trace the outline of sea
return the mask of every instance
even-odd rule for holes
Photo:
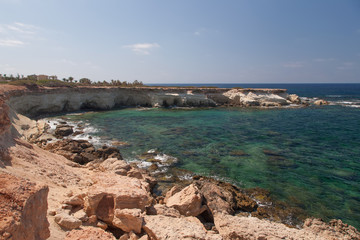
[[[95,145],[110,144],[115,141],[127,143],[119,147],[124,159],[130,162],[134,161],[145,167],[150,165],[139,157],[142,153],[157,152],[159,160],[174,159],[170,164],[166,164],[158,171],[170,172],[169,169],[174,168],[184,170],[184,178],[190,177],[194,174],[209,176],[233,183],[243,188],[259,187],[269,190],[272,198],[285,202],[291,206],[303,209],[310,216],[321,218],[326,221],[335,218],[360,229],[360,84],[182,84],[160,84],[168,86],[208,86],[224,88],[242,87],[287,89],[289,93],[296,94],[305,99],[326,99],[331,104],[324,106],[312,106],[296,108],[274,108],[270,109],[229,107],[207,108],[126,108],[109,111],[76,113],[53,117],[53,119],[65,118],[74,125],[85,126],[84,133],[76,137],[86,139],[90,136]]]

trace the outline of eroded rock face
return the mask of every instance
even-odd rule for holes
[[[317,105],[328,105],[329,103],[329,102],[325,100],[320,99],[313,102],[315,103],[312,104]]]
[[[141,233],[142,226],[143,222],[143,214],[142,214],[140,209],[116,209],[115,212],[115,216],[113,221],[113,225],[121,229],[126,232],[130,232],[133,231],[136,233]]]
[[[47,210],[47,196],[49,191],[47,186],[40,186],[23,179],[11,175],[6,173],[0,173],[0,239],[39,240],[46,239],[50,236],[49,223],[46,218]]]
[[[116,238],[110,233],[104,231],[103,229],[94,227],[84,227],[83,229],[75,230],[70,231],[72,232],[67,233],[66,238],[63,240],[116,240]]]
[[[64,212],[57,214],[55,217],[55,222],[59,225],[67,229],[75,229],[81,226],[82,222],[82,221],[73,216],[68,214],[69,213]]]
[[[320,240],[347,239],[359,239],[360,235],[355,228],[346,226],[346,228],[342,223],[335,226],[329,225],[317,219],[310,219],[306,220],[303,229],[290,228],[284,225],[284,224],[261,220],[253,217],[241,217],[228,215],[220,213],[216,213],[214,217],[215,226],[224,240],[231,239],[279,239]]]
[[[139,209],[143,212],[147,206],[150,206],[153,200],[150,194],[150,189],[149,184],[142,180],[118,175],[114,175],[110,177],[106,174],[98,174],[92,181],[96,183],[88,189],[87,197],[85,197],[84,208],[88,216],[95,215],[99,219],[111,225],[114,218],[114,213],[116,209]]]
[[[189,216],[197,216],[207,209],[206,208],[206,207],[202,205],[202,202],[203,198],[199,191],[199,189],[193,184],[190,185],[174,195],[167,199],[166,204],[167,207],[172,207],[178,210],[182,215]]]
[[[73,132],[73,127],[72,127],[68,125],[57,125],[55,131],[55,136],[58,138],[60,138],[71,135]]]
[[[159,215],[155,215],[153,216],[145,216],[144,220],[145,222],[143,228],[148,235],[152,239],[159,239],[157,240],[165,239],[169,240],[186,239],[206,239],[206,232],[199,220],[193,217],[177,218],[170,217]]]

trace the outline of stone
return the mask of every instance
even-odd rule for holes
[[[113,225],[121,229],[126,232],[130,232],[133,231],[136,233],[141,233],[142,226],[143,222],[143,216],[140,209],[116,209],[115,212],[115,216],[113,220]]]
[[[201,239],[205,240],[206,236],[206,231],[203,227],[199,220],[194,217],[190,217],[176,218],[159,215],[152,216],[144,216],[144,224],[143,228],[147,234],[151,239],[165,239],[169,240],[186,239]]]
[[[98,221],[96,225],[98,227],[104,230],[106,230],[108,227],[109,226],[105,223],[101,221]]]
[[[360,234],[352,227],[337,229],[333,226],[327,224],[317,219],[307,219],[304,224],[304,228],[302,229],[290,228],[283,224],[259,219],[252,217],[241,217],[228,215],[220,213],[214,215],[214,222],[217,229],[224,240],[231,239],[301,239],[306,240],[318,239],[322,240],[343,239],[360,239]]]
[[[153,206],[152,206],[147,209],[147,214],[150,215],[162,215],[171,217],[175,217],[180,218],[181,216],[180,212],[174,208],[168,207],[165,205],[161,204],[157,204]]]
[[[189,216],[197,216],[201,214],[202,212],[206,210],[202,204],[202,196],[199,191],[197,187],[193,184],[190,185],[179,192],[175,194],[168,199],[167,198],[166,205],[168,207],[172,207],[178,210],[182,215]]]
[[[88,216],[95,215],[99,219],[108,224],[112,224],[114,213],[116,209],[133,209],[135,208],[144,211],[146,207],[150,206],[153,200],[153,199],[150,195],[150,189],[149,184],[142,180],[113,174],[113,175],[106,173],[99,173],[92,179],[95,184],[88,188],[88,192],[84,204],[84,209]]]
[[[111,233],[107,232],[106,233],[103,229],[95,227],[84,227],[83,229],[77,230],[73,230],[67,233],[66,236],[64,240],[116,240],[116,239]]]
[[[206,203],[212,214],[214,214],[217,212],[225,212],[229,214],[233,214],[234,212],[234,208],[236,204],[233,198],[233,194],[217,185],[215,183],[208,181],[204,180],[202,181],[197,181],[195,182],[206,201]]]
[[[89,220],[88,216],[87,215],[83,209],[81,209],[77,211],[73,214],[75,218],[76,218],[82,221],[83,222],[85,222]]]
[[[75,229],[81,226],[82,222],[82,221],[73,216],[68,214],[65,212],[61,212],[55,216],[55,222],[62,227],[63,227],[67,229]]]
[[[313,102],[315,103],[312,104],[317,105],[328,105],[329,103],[329,102],[325,100],[320,99]]]
[[[64,203],[72,206],[83,206],[84,201],[83,196],[84,198],[84,194],[79,194],[81,195],[77,195],[70,198],[64,201]]]
[[[49,190],[47,186],[39,185],[18,177],[16,177],[7,173],[1,172],[0,175],[0,237],[22,240],[42,240],[50,237],[49,224],[47,217],[47,196]]]
[[[300,104],[301,102],[301,100],[298,95],[294,94],[289,94],[288,96],[288,100],[293,103],[296,104]]]
[[[114,172],[114,173],[119,175],[126,176],[127,173],[131,168],[132,167],[123,160],[119,160],[118,158],[107,158],[106,160],[102,162],[99,166],[99,170],[104,171],[109,171]]]
[[[55,131],[55,136],[59,138],[60,137],[68,136],[72,134],[73,132],[73,127],[68,125],[57,125]]]
[[[119,149],[118,149],[115,147],[109,147],[105,145],[103,147],[97,150],[96,151],[95,153],[96,157],[104,159],[111,158],[117,158],[121,160],[123,159],[120,153]]]

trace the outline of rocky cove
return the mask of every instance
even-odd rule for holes
[[[230,184],[199,176],[171,188],[161,196],[154,194],[153,188],[157,182],[150,172],[145,171],[123,161],[120,152],[111,146],[95,149],[89,142],[61,139],[54,143],[46,144],[47,127],[44,122],[31,120],[19,113],[34,117],[39,114],[87,109],[108,109],[124,106],[205,106],[228,105],[253,106],[281,106],[300,102],[296,96],[289,96],[285,90],[189,89],[70,89],[38,89],[32,90],[24,89],[10,89],[3,94],[1,113],[1,190],[2,204],[0,232],[5,239],[174,239],[359,239],[359,234],[356,229],[337,220],[325,223],[318,219],[306,219],[303,225],[296,228],[290,228],[282,223],[281,214],[285,218],[290,215],[291,209],[283,211],[284,206],[275,206],[268,211],[264,205],[268,200],[267,193],[260,190],[247,192]],[[58,139],[72,132],[66,130],[66,126],[58,126]]]

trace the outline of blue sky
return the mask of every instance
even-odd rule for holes
[[[0,0],[0,73],[15,74],[55,74],[60,78],[72,76],[76,79],[87,77],[94,81],[117,79],[124,81],[140,80],[146,83],[310,83],[333,82],[360,82],[360,0],[225,0],[123,0]]]

